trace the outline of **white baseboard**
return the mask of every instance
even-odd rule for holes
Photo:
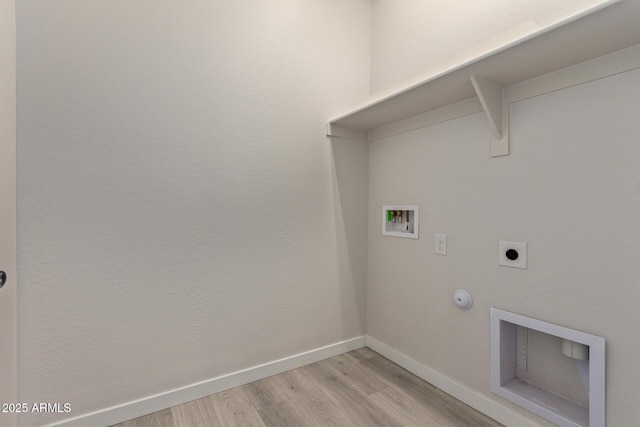
[[[207,396],[225,390],[265,378],[280,373],[348,352],[365,346],[365,337],[361,336],[344,341],[239,371],[155,395],[108,408],[51,424],[45,427],[63,426],[68,427],[84,427],[107,426],[115,424]]]
[[[414,374],[459,400],[499,422],[506,426],[529,427],[539,427],[539,424],[524,418],[519,414],[483,395],[474,391],[442,374],[418,362],[378,340],[368,335],[366,337],[366,346]]]

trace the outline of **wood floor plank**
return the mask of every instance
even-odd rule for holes
[[[488,417],[433,386],[380,355],[362,362],[364,366],[368,366],[372,372],[381,377],[411,397],[422,406],[433,413],[437,419],[444,420],[454,426],[495,427],[501,425]]]
[[[356,425],[347,418],[342,412],[340,407],[333,397],[329,396],[312,383],[305,376],[298,368],[273,377],[275,382],[288,399],[300,412],[310,425],[315,426],[355,427]]]
[[[436,388],[433,403],[425,406],[430,409],[434,408],[438,408],[437,413],[444,420],[457,426],[468,426],[472,425],[476,427],[501,427],[501,424],[483,414],[449,395],[443,391]]]
[[[246,394],[242,387],[237,387],[207,397],[211,402],[220,424],[225,427],[267,427]]]
[[[383,411],[393,417],[402,421],[404,425],[408,426],[423,427],[433,427],[437,426],[450,427],[422,405],[418,403],[411,397],[394,386],[391,386],[386,389],[372,395],[368,397],[374,403]]]
[[[380,355],[376,356],[365,360],[361,362],[362,367],[371,375],[376,376],[390,385],[394,385],[406,391],[409,390],[416,394],[423,394],[427,396],[429,392],[435,389],[433,385],[419,378],[403,368]]]
[[[172,412],[171,408],[163,410],[145,416],[130,420],[120,424],[113,427],[172,427],[174,423]]]
[[[369,358],[374,357],[379,354],[367,347],[363,347],[342,355],[356,362],[368,359]]]
[[[274,382],[273,377],[269,377],[243,386],[249,398],[256,409],[261,410],[268,408],[269,406],[278,404],[286,401],[286,397]]]
[[[224,427],[219,421],[211,400],[207,398],[203,398],[172,407],[172,411],[175,427],[209,426],[210,427]]]
[[[390,385],[379,378],[368,373],[366,368],[363,368],[359,361],[354,361],[355,359],[350,358],[345,355],[342,355],[319,362],[319,366],[326,366],[342,376],[344,381],[356,388],[362,393],[366,395],[370,395],[386,388]]]
[[[338,373],[335,370],[326,368],[321,363],[317,363],[300,368],[300,371],[327,394],[333,396],[339,403],[341,409],[346,416],[355,424],[359,426],[372,426],[403,427],[401,423],[391,418],[386,414],[380,411],[372,402],[367,399],[367,395],[362,393],[348,382]]]
[[[364,348],[355,351],[183,404],[120,424],[114,427],[280,427],[372,427],[376,426],[395,427],[497,427],[501,425],[465,404],[457,400],[370,349]]]
[[[258,412],[267,426],[272,427],[313,427],[315,426],[306,418],[302,414],[289,400],[285,400],[279,403],[271,404],[262,409],[259,409]]]

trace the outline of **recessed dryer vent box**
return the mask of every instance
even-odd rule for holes
[[[419,207],[415,205],[384,205],[382,212],[382,234],[388,236],[418,239],[419,225]]]
[[[605,339],[600,337],[494,308],[491,308],[491,388],[494,393],[563,427],[605,427]],[[586,399],[579,399],[567,393],[566,381],[562,379],[558,381],[557,376],[570,377],[576,375]],[[535,365],[534,360],[539,365],[541,374],[536,378],[530,369]],[[573,346],[579,350],[576,354],[568,349]],[[527,345],[527,334],[530,340]],[[534,356],[543,359],[538,361]]]

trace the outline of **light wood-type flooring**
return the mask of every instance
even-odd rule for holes
[[[267,426],[298,427],[311,426],[362,427],[386,426],[408,427],[446,426],[496,427],[502,425],[489,418],[424,381],[368,348],[363,348],[354,351],[174,407],[119,424],[115,427],[204,427]]]

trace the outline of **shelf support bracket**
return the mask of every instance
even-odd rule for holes
[[[341,138],[362,141],[368,141],[368,135],[367,131],[359,129],[351,128],[343,126],[339,126],[335,124],[331,123],[327,123],[326,128],[326,137]]]
[[[508,127],[508,105],[504,102],[503,87],[500,86],[476,76],[471,76],[470,79],[479,100],[486,116],[493,134],[491,140],[491,157],[509,155]]]

